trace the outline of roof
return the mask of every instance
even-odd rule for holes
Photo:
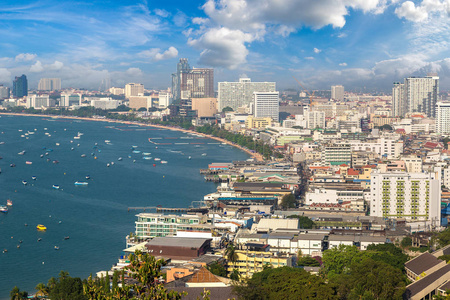
[[[261,219],[259,223],[257,224],[256,225],[258,229],[258,230],[263,228],[265,229],[269,229],[274,230],[279,228],[288,229],[298,229],[298,225],[299,221],[298,219]]]
[[[233,287],[207,287],[206,289],[210,291],[210,299],[223,300],[232,299],[236,297],[233,292]],[[174,287],[172,288],[168,288],[168,290],[173,290],[179,292],[185,291],[189,294],[181,297],[182,300],[191,300],[202,299],[202,294],[206,288],[200,287]]]
[[[410,270],[414,273],[418,275],[444,261],[438,259],[430,253],[426,252],[411,260],[406,263],[405,264],[405,268],[409,269]]]
[[[217,277],[208,270],[206,268],[202,267],[199,271],[194,273],[192,277],[186,282],[189,283],[204,283],[217,282],[221,282]]]
[[[196,238],[174,237],[156,237],[149,241],[148,241],[146,245],[147,247],[152,246],[156,246],[179,247],[191,247],[200,248],[205,242],[210,241],[213,239],[203,238]]]
[[[145,247],[147,243],[148,242],[144,242],[140,243],[136,245],[123,250],[124,252],[135,253],[136,250],[143,250],[147,247]]]
[[[406,287],[406,291],[405,293],[408,299],[419,293],[425,289],[428,288],[430,289],[429,293],[430,292],[436,288],[432,286],[433,281],[434,282],[441,277],[444,276],[448,277],[449,280],[450,278],[450,264],[448,264],[434,272],[415,282],[411,284]]]
[[[350,168],[347,170],[347,174],[350,175],[359,175],[359,172],[353,169],[354,168]]]

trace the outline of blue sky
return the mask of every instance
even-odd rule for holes
[[[393,81],[402,81],[404,77],[424,75],[428,72],[437,72],[441,78],[441,90],[450,90],[450,0],[288,0],[116,1],[85,1],[43,0],[37,1],[7,0],[0,7],[0,83],[10,86],[14,76],[24,74],[28,75],[30,88],[36,88],[40,77],[61,77],[63,87],[79,87],[97,89],[103,79],[110,78],[113,86],[122,86],[128,82],[142,82],[147,88],[164,89],[171,85],[170,73],[174,72],[179,58],[186,57],[193,67],[214,67],[216,81],[235,81],[243,74],[255,81],[276,81],[279,89],[298,88],[293,75],[309,89],[329,89],[331,84],[343,84],[347,90],[390,90]]]

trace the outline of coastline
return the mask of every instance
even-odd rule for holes
[[[160,128],[161,129],[165,129],[198,135],[218,141],[229,145],[237,148],[245,152],[257,161],[265,161],[262,155],[258,153],[250,151],[250,150],[224,139],[210,135],[182,128],[154,124],[150,124],[138,122],[126,121],[114,120],[105,118],[105,119],[88,118],[72,116],[60,116],[40,114],[15,113],[7,112],[0,112],[0,116],[3,115],[26,116],[33,116],[54,118],[69,119],[91,121],[99,121],[104,122],[124,124],[131,125],[136,125]]]

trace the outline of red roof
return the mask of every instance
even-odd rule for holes
[[[376,165],[365,165],[367,166],[363,166],[362,168],[376,168]]]
[[[406,131],[403,129],[397,129],[395,132],[397,133],[406,134]]]
[[[433,149],[439,146],[439,143],[430,142],[426,142],[424,145],[425,148],[428,148]]]
[[[354,168],[349,168],[347,171],[347,175],[359,175],[359,172],[353,169]]]
[[[342,167],[348,167],[348,165],[344,163],[344,164],[339,165]]]

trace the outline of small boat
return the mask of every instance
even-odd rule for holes
[[[167,164],[169,162],[162,160],[161,163],[163,164]]]
[[[133,163],[137,162],[135,161],[137,160],[133,160]]]
[[[31,165],[33,163],[30,161],[26,161],[27,166],[28,165]]]
[[[91,156],[94,156],[96,154],[93,152],[92,151]]]
[[[13,204],[13,202],[9,199],[7,199],[7,206],[12,206]]]
[[[53,162],[54,164],[58,164],[60,162],[58,160],[54,160]]]
[[[71,151],[75,150],[73,149],[75,148],[71,147]]]
[[[60,143],[55,143],[56,146],[60,146]]]
[[[111,165],[114,165],[114,162],[111,162]]]
[[[132,149],[134,149],[138,147],[139,146],[132,145],[132,147],[131,145]]]
[[[56,250],[59,250],[59,247],[58,246],[54,246],[55,251]]]
[[[190,156],[188,158],[190,161],[192,157]]]
[[[53,152],[53,149],[50,148],[46,150],[49,152]]]
[[[153,157],[145,156],[142,158],[146,160],[151,160],[152,158]]]
[[[27,181],[23,180],[22,183],[23,185],[27,185]]]
[[[151,153],[145,152],[143,152],[142,155],[146,156],[151,155]]]
[[[9,250],[5,249],[4,248],[3,253],[7,253],[8,251]]]
[[[0,141],[0,145],[2,145],[6,143],[2,141],[1,143]]]
[[[54,189],[58,189],[61,187],[58,185],[53,185],[52,188]]]
[[[47,229],[46,226],[42,225],[43,224],[38,224],[36,228],[38,229],[36,230],[45,231]]]
[[[27,152],[24,150],[18,153],[19,155],[23,155]]]
[[[20,248],[20,244],[19,245],[18,243],[17,248]]]
[[[0,205],[0,212],[5,213],[9,212],[8,211],[8,207],[6,206]]]
[[[86,186],[89,184],[86,182],[82,182],[76,181],[74,184],[78,186]]]
[[[81,136],[85,134],[83,133],[79,132],[78,131],[77,136]]]
[[[207,154],[206,153],[202,153],[202,156],[207,156]]]
[[[15,167],[17,166],[13,163],[9,165],[11,166],[9,167]]]
[[[23,240],[19,240],[19,243],[23,243]]]
[[[81,146],[79,145],[81,144],[77,144],[77,147]]]
[[[107,143],[110,143],[110,140],[106,140],[103,142]]]
[[[33,179],[31,180],[36,180],[38,178],[35,176],[30,177]]]
[[[46,152],[45,155],[48,156],[49,154],[50,153]]]
[[[89,180],[90,179],[90,175],[85,176],[86,179]]]
[[[44,156],[44,154],[42,154],[41,153],[40,158],[43,158]]]
[[[37,242],[38,241],[39,243],[42,239],[43,238],[38,238]]]
[[[46,161],[49,162],[52,160],[49,158],[47,158]]]
[[[82,158],[86,157],[86,154],[82,154],[81,156]]]
[[[65,236],[64,239],[65,240],[67,240],[71,238],[69,236]]]
[[[131,158],[133,156],[129,155],[128,154],[128,158]]]
[[[160,161],[162,159],[158,158],[153,159],[156,161]]]
[[[137,154],[142,152],[138,150],[133,150],[132,152]]]
[[[80,139],[80,137],[79,136],[75,136],[74,139]]]
[[[118,161],[122,161],[123,160],[121,156],[120,158],[119,156]]]
[[[97,146],[99,144],[97,142],[93,145]]]
[[[105,166],[110,167],[110,163],[106,163],[108,164]]]

